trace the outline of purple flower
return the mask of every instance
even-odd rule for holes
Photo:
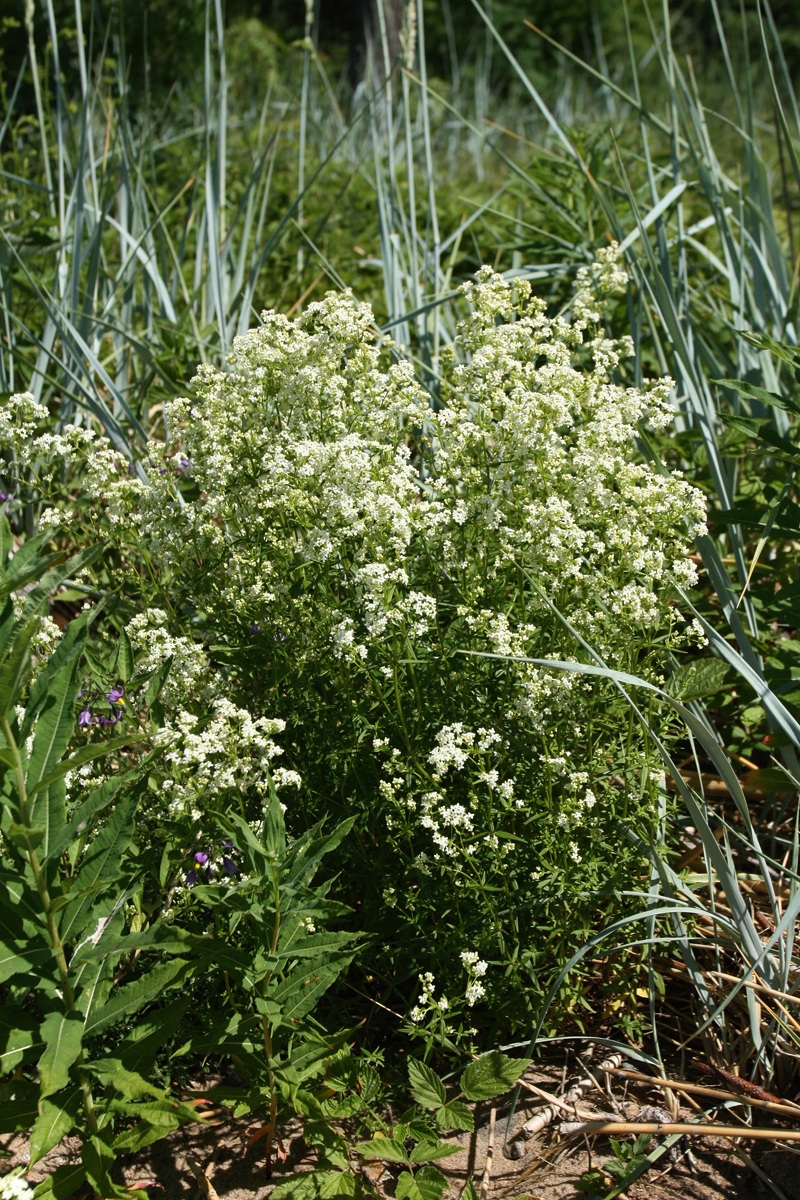
[[[225,855],[222,861],[223,868],[227,876],[231,877],[237,873],[238,867],[234,861]]]
[[[112,706],[116,704],[124,697],[124,688],[120,685],[113,688],[110,692],[106,694],[106,698]]]
[[[87,705],[79,714],[78,719],[78,724],[79,728],[84,728],[89,726],[93,723],[94,719],[90,709]]]
[[[254,622],[250,626],[250,632],[254,634],[258,634],[261,632],[261,628],[259,624]]]
[[[194,886],[197,882],[197,873],[195,870],[191,870],[185,873],[185,884],[188,886]]]
[[[209,857],[207,853],[201,851],[195,853],[194,858],[197,863],[201,866],[206,866],[209,860]]]
[[[231,850],[235,850],[235,846],[234,846],[233,842],[228,839],[222,839],[221,844],[224,847]]]

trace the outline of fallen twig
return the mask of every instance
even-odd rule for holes
[[[761,1109],[796,1120],[800,1117],[800,1108],[789,1102],[762,1099],[737,1093],[729,1092],[703,1085],[691,1084],[680,1081],[667,1080],[630,1070],[615,1068],[605,1071],[609,1074],[636,1082],[646,1083],[664,1090],[670,1090],[716,1098],[722,1103],[735,1101],[748,1107]]]
[[[718,1136],[722,1137],[786,1141],[800,1141],[800,1130],[787,1130],[756,1128],[741,1126],[664,1122],[579,1121],[562,1123],[558,1130],[563,1134],[637,1134],[649,1133],[654,1136],[684,1135],[695,1136]]]

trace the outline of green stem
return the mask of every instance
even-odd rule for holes
[[[26,835],[26,850],[40,903],[45,916],[48,933],[53,949],[59,974],[64,1002],[67,1013],[76,1011],[75,997],[69,973],[64,944],[60,936],[44,872],[37,851]],[[6,715],[0,721],[0,728],[14,757],[14,768],[20,805],[21,824],[28,830],[31,826],[31,816],[21,755]],[[99,1129],[90,1078],[82,1066],[83,1054],[82,1049],[76,1061],[85,1115],[91,1134],[98,1135]]]

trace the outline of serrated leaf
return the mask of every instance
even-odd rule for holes
[[[59,1091],[67,1085],[71,1068],[79,1056],[82,1048],[83,1022],[72,1013],[52,1012],[45,1017],[40,1026],[40,1037],[45,1044],[45,1048],[39,1060],[40,1098],[44,1098]]]
[[[529,1066],[530,1060],[514,1059],[497,1051],[491,1051],[469,1065],[461,1076],[461,1088],[468,1100],[486,1100],[493,1099],[507,1092],[517,1081],[519,1077]]]
[[[404,1172],[398,1177],[395,1194],[398,1200],[441,1200],[447,1186],[446,1177],[434,1167],[422,1167],[414,1176],[409,1172]]]
[[[412,1150],[409,1157],[411,1163],[428,1163],[460,1153],[461,1147],[452,1143],[421,1141]]]
[[[294,1172],[290,1179],[279,1182],[270,1192],[270,1200],[336,1200],[356,1196],[356,1180],[353,1174],[333,1171],[312,1171],[310,1172]]]
[[[707,658],[693,661],[676,671],[669,680],[668,691],[677,699],[686,701],[705,698],[716,693],[724,686],[730,670],[728,664],[717,658]]]
[[[468,1180],[461,1194],[460,1200],[480,1200],[476,1189],[472,1181]]]
[[[408,1071],[411,1094],[417,1103],[426,1108],[438,1108],[446,1103],[446,1093],[443,1085],[434,1071],[426,1064],[411,1058],[408,1061]]]
[[[474,1117],[469,1107],[460,1100],[452,1100],[434,1113],[434,1120],[439,1129],[446,1130],[473,1131],[474,1127]]]
[[[390,1161],[407,1163],[409,1159],[404,1145],[395,1141],[391,1138],[376,1137],[353,1147],[359,1155],[368,1159],[377,1159],[383,1161]]]

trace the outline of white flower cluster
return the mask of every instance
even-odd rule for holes
[[[481,980],[485,976],[488,966],[486,961],[480,959],[476,951],[463,951],[460,956],[462,964],[467,972],[468,976],[468,982],[465,994],[466,1004],[472,1008],[487,992]]]
[[[208,671],[208,662],[205,654],[199,646],[185,637],[172,635],[168,630],[166,613],[159,609],[150,608],[134,616],[127,625],[126,630],[134,650],[139,655],[138,666],[143,673],[155,673],[170,659],[171,665],[161,695],[164,703],[170,707],[186,702],[188,698],[193,696]]]
[[[187,815],[194,821],[200,820],[205,810],[212,806],[215,798],[227,793],[251,790],[265,793],[270,773],[276,787],[300,785],[300,776],[294,771],[271,767],[272,760],[283,753],[272,737],[285,729],[285,722],[279,719],[255,718],[247,711],[236,707],[226,699],[216,698],[212,720],[203,723],[195,713],[179,709],[154,736],[154,745],[164,747],[164,758],[172,774],[162,783],[171,815]]]
[[[34,1189],[23,1177],[21,1169],[0,1176],[0,1200],[32,1200]]]
[[[417,1005],[411,1011],[410,1016],[413,1023],[419,1023],[432,1014],[441,1015],[448,1011],[450,1006],[447,997],[443,995],[437,998],[435,994],[435,978],[432,972],[426,972],[419,975],[419,979],[422,986]]]

